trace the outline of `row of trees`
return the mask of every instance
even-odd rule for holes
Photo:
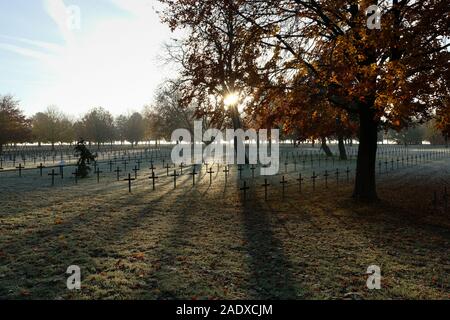
[[[158,122],[159,114],[151,107],[145,107],[143,113],[136,112],[129,115],[120,115],[116,117],[103,108],[94,108],[77,121],[73,121],[55,106],[48,107],[45,111],[37,113],[28,119],[19,108],[19,102],[9,95],[0,96],[0,154],[5,144],[12,144],[30,142],[50,144],[54,147],[57,143],[72,143],[81,139],[100,145],[117,141],[123,142],[127,141],[133,145],[146,140],[157,140],[168,136],[166,128]]]
[[[0,96],[0,153],[4,144],[28,142],[44,143],[54,145],[60,143],[67,143],[71,144],[81,138],[98,145],[119,141],[123,144],[126,140],[134,145],[142,141],[149,141],[170,140],[173,131],[180,128],[185,128],[193,134],[193,119],[203,120],[203,128],[210,128],[219,121],[205,114],[198,116],[197,105],[183,106],[178,82],[167,82],[158,89],[154,106],[145,106],[142,114],[137,112],[128,116],[122,115],[115,117],[103,108],[94,108],[78,121],[73,121],[56,107],[52,106],[28,119],[23,114],[19,108],[19,103],[11,96]],[[436,145],[447,144],[450,128],[446,126],[442,127],[443,119],[439,122],[434,119],[426,123],[416,125],[400,130],[389,130],[380,132],[378,140],[391,140],[403,145],[421,144],[424,140]],[[329,123],[330,129],[330,134],[322,136],[307,135],[299,129],[283,134],[282,138],[295,141],[303,141],[307,139],[311,141],[319,140],[327,153],[326,138],[334,139],[339,141],[339,136],[331,134],[336,123]],[[219,127],[223,128],[232,125],[231,121],[222,115]],[[340,138],[351,139],[356,137],[354,131],[348,129]],[[309,126],[315,126],[314,121]]]

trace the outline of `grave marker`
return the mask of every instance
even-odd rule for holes
[[[192,175],[192,181],[194,187],[195,185],[195,175],[199,174],[196,172],[196,166],[194,165],[192,173],[189,174]]]
[[[240,188],[241,192],[242,190],[244,194],[244,201],[246,200],[246,196],[247,192],[250,188],[249,186],[248,188],[246,181],[244,181],[244,183],[243,187]]]
[[[48,175],[52,177],[52,186],[54,186],[54,184],[55,176],[56,176],[60,175],[54,172],[56,171],[53,169],[52,168],[52,172],[48,174]]]
[[[131,178],[131,174],[129,172],[128,177],[127,179],[124,179],[124,181],[128,181],[129,193],[131,193],[131,185],[132,181],[135,181],[135,179]]]
[[[121,172],[123,171],[119,168],[121,167],[117,167],[117,169],[113,172],[116,172],[117,177],[117,181],[121,180],[120,179],[120,172]]]
[[[317,177],[315,173],[313,170],[313,174],[311,178],[313,182],[313,191],[315,191],[315,186],[316,180],[318,177],[318,175]]]
[[[18,169],[19,175],[19,177],[22,177],[22,169],[24,169],[24,168],[21,163],[20,163],[18,167],[15,168]]]
[[[134,171],[135,177],[136,180],[138,176],[138,171],[139,171],[141,170],[137,168],[137,167],[136,165],[134,169],[131,170]]]
[[[282,196],[284,199],[285,195],[285,187],[288,182],[285,180],[285,176],[282,176],[282,181],[280,183],[282,186]]]
[[[299,174],[299,178],[297,180],[299,184],[298,183],[299,187],[299,193],[303,192],[302,191],[302,182],[305,180],[302,178],[302,174],[300,172]]]
[[[152,180],[152,182],[153,192],[155,189],[155,180],[160,178],[156,176],[155,177],[155,173],[152,169],[152,176],[148,178]]]
[[[104,172],[99,170],[101,169],[97,168],[97,170],[95,172],[97,176],[97,183],[101,182],[100,181],[100,174]]]
[[[174,172],[172,175],[169,175],[174,178],[174,189],[176,189],[176,184],[177,178],[179,175],[175,169]]]
[[[40,165],[37,167],[40,171],[40,177],[44,176],[43,175],[43,168],[45,168],[41,162]]]
[[[212,166],[207,173],[210,175],[210,186],[212,183],[212,174],[216,172],[212,171]]]
[[[267,180],[267,177],[264,181],[266,182],[261,186],[264,187],[265,193],[265,200],[267,201],[268,196],[267,189],[270,185]]]
[[[224,170],[223,171],[225,174],[225,183],[227,183],[227,179],[229,171],[230,171],[228,167],[228,165],[226,165]]]

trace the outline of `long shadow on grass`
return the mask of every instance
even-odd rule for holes
[[[242,192],[240,198],[243,208],[242,217],[244,229],[245,237],[247,241],[246,248],[249,260],[248,262],[251,273],[249,296],[250,299],[294,299],[298,297],[298,290],[295,285],[291,271],[292,265],[284,253],[281,242],[274,236],[270,217],[266,208],[256,198],[248,199],[244,199]],[[241,187],[238,177],[237,188]]]
[[[89,209],[82,219],[77,215],[58,225],[49,225],[32,232],[21,235],[8,244],[2,244],[0,251],[11,256],[12,260],[0,257],[1,265],[8,265],[13,274],[1,280],[0,291],[0,297],[15,298],[15,293],[8,293],[7,287],[18,286],[27,287],[32,286],[33,298],[54,298],[67,293],[63,280],[66,266],[61,264],[73,263],[85,266],[94,266],[93,257],[110,257],[115,254],[101,243],[118,239],[123,239],[130,230],[139,226],[142,218],[152,211],[152,206],[168,194],[177,196],[169,191],[152,199],[151,203],[140,210],[137,215],[132,215],[129,219],[125,219],[121,216],[117,217],[112,216],[108,228],[98,230],[97,236],[88,242],[80,249],[73,247],[70,242],[64,246],[60,245],[60,235],[70,234],[75,229],[81,230],[91,225],[99,213]],[[109,199],[108,207],[113,208],[115,204],[125,208],[135,205],[135,197],[131,197],[125,202],[121,199]],[[180,187],[188,181],[182,181]],[[112,226],[115,231],[110,232]],[[88,271],[85,276],[92,272]]]

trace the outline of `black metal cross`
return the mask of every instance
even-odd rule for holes
[[[137,179],[138,173],[138,171],[140,171],[139,167],[138,169],[137,167],[136,165],[134,169],[131,170],[134,171],[135,177],[135,179]]]
[[[244,194],[244,201],[246,200],[246,196],[247,192],[250,188],[249,186],[248,188],[246,181],[244,181],[244,183],[243,187],[240,188],[241,192],[242,190]]]
[[[174,172],[172,175],[169,175],[174,178],[174,187],[176,190],[176,184],[177,178],[179,175],[175,169]]]
[[[339,179],[340,173],[339,168],[337,168],[335,173],[336,179],[336,184],[339,185]]]
[[[305,180],[302,178],[302,174],[300,172],[299,174],[299,178],[297,180],[299,184],[299,191],[301,194],[302,190],[302,182]]]
[[[212,171],[212,166],[207,172],[210,176],[210,186],[212,183],[212,174],[216,172]]]
[[[183,173],[184,164],[182,162],[180,165],[180,175],[184,174]]]
[[[40,165],[37,167],[40,171],[40,177],[42,177],[43,173],[43,168],[45,168],[41,162]]]
[[[243,169],[242,165],[238,165],[239,177],[239,179],[242,179],[242,173]]]
[[[230,171],[228,165],[226,165],[224,170],[223,171],[225,174],[225,182],[227,182],[227,179],[229,171]]]
[[[20,178],[22,175],[22,169],[24,169],[24,168],[21,163],[20,163],[18,167],[15,168],[18,169],[19,175]]]
[[[169,176],[169,169],[170,167],[168,163],[167,162],[165,167],[167,172],[167,176]]]
[[[199,174],[196,172],[196,166],[194,165],[192,173],[189,174],[192,175],[192,181],[194,187],[195,185],[195,175]]]
[[[254,179],[255,175],[254,173],[256,168],[255,165],[252,165],[251,169],[252,173],[252,179]]]
[[[325,187],[328,188],[328,180],[329,174],[327,170],[325,170],[325,175],[324,173],[325,181]]]
[[[444,187],[443,199],[444,203],[444,209],[446,213],[448,209],[448,200],[449,196],[447,191],[447,187]]]
[[[97,168],[97,170],[95,172],[97,176],[97,183],[101,182],[100,181],[100,174],[104,172],[99,170],[101,169]]]
[[[285,194],[285,190],[286,184],[289,182],[285,180],[285,176],[282,176],[282,181],[280,181],[280,183],[282,186],[282,195],[284,199]]]
[[[113,172],[116,172],[117,176],[117,181],[121,180],[120,179],[120,172],[121,172],[123,171],[119,168],[121,167],[117,167],[117,169]]]
[[[60,176],[61,174],[61,179],[64,179],[64,166],[65,165],[61,164],[59,166]]]
[[[128,181],[129,193],[131,193],[131,185],[132,181],[136,180],[132,178],[131,179],[131,175],[129,172],[128,177],[127,179],[124,179],[124,181]]]
[[[261,186],[264,187],[265,191],[265,199],[267,202],[268,196],[267,189],[270,185],[267,180],[266,178],[265,181],[263,185]]]
[[[137,163],[137,167],[140,171],[140,166],[142,162],[140,159],[136,160],[135,163]]]
[[[75,169],[75,172],[72,173],[73,176],[74,174],[75,184],[79,183],[78,182],[78,169]]]
[[[155,180],[160,178],[156,176],[154,171],[152,169],[152,176],[148,178],[152,180],[152,185],[154,191],[155,189]]]
[[[314,171],[313,174],[311,178],[313,182],[313,191],[315,190],[315,186],[316,180],[318,177],[315,173]]]
[[[60,175],[54,172],[56,171],[53,169],[52,168],[52,172],[47,175],[52,176],[52,186],[54,186],[54,184],[55,176],[56,176]]]

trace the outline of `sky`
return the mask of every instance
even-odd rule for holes
[[[128,113],[141,110],[144,105],[152,102],[156,89],[161,82],[175,75],[173,67],[168,67],[160,58],[164,53],[164,44],[174,37],[169,28],[161,23],[155,10],[159,8],[157,0],[0,0],[0,95],[11,94],[20,102],[21,109],[30,116],[51,106],[56,106],[65,113],[73,117],[78,117],[94,107],[103,107],[115,115]]]

